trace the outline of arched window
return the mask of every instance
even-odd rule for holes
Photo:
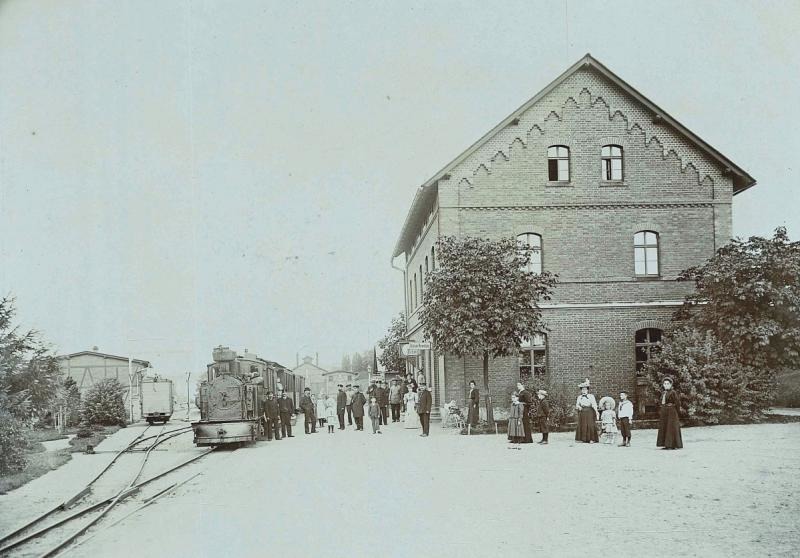
[[[654,354],[660,350],[662,335],[662,330],[657,328],[645,328],[636,331],[635,336],[635,352],[636,372],[637,376],[642,374],[641,370],[650,358]]]
[[[602,180],[607,181],[619,181],[623,180],[623,150],[621,146],[615,145],[607,145],[602,147],[601,153],[602,171]]]
[[[420,299],[423,299],[422,295],[424,287],[424,283],[423,270],[422,265],[420,264],[419,268],[420,286],[419,284]]]
[[[517,240],[522,249],[528,251],[530,254],[530,261],[524,270],[527,271],[539,274],[542,272],[542,239],[540,235],[533,233],[524,233],[517,236]]]
[[[519,374],[522,381],[531,378],[543,379],[546,374],[546,346],[547,342],[546,335],[542,334],[535,334],[529,339],[524,339],[520,348],[519,361]]]
[[[430,254],[431,262],[431,269],[434,270],[435,268],[435,248],[433,245],[431,248],[431,256]]]
[[[425,271],[426,275],[428,274],[429,270],[429,259],[427,255],[425,258]]]
[[[409,314],[413,309],[414,307],[413,298],[413,285],[411,280],[409,280],[408,289],[408,306],[409,306],[408,310]]]
[[[417,281],[417,276],[418,275],[414,274],[414,282],[413,280],[414,288],[414,308],[416,308],[418,304],[418,300]]]
[[[569,173],[569,148],[565,146],[556,145],[548,147],[548,181],[562,181],[566,182],[570,180]]]
[[[640,231],[634,234],[634,252],[635,274],[638,276],[659,276],[658,233],[651,231]]]

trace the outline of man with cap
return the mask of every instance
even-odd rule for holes
[[[339,430],[345,430],[344,421],[344,416],[347,405],[347,396],[344,391],[344,388],[342,384],[338,384],[337,405],[337,415],[339,423]]]
[[[549,428],[548,422],[550,411],[550,406],[547,397],[547,391],[543,389],[537,390],[537,396],[539,400],[539,404],[537,408],[536,415],[542,437],[538,444],[548,444]]]
[[[425,381],[421,381],[419,384],[419,388],[418,413],[423,432],[420,436],[427,437],[429,434],[430,420],[430,416],[432,408],[432,397]]]
[[[355,392],[352,399],[352,410],[356,425],[356,430],[364,431],[363,430],[364,405],[366,404],[366,399],[363,393],[361,393],[359,385],[354,385]]]
[[[314,402],[311,398],[311,391],[309,387],[306,387],[300,401],[300,409],[303,411],[304,417],[305,434],[316,433],[316,423],[314,413]]]
[[[400,422],[400,412],[403,402],[403,388],[399,385],[399,381],[396,377],[392,383],[391,387],[389,389],[389,403],[391,407],[392,422]]]
[[[289,437],[293,437],[292,432],[291,418],[294,413],[294,403],[285,392],[279,392],[278,402],[282,436],[285,438]]]
[[[274,399],[273,391],[267,391],[267,399],[264,403],[264,410],[265,428],[268,441],[272,441],[273,433],[276,441],[281,439],[279,424],[280,410],[278,401]]]
[[[376,397],[377,403],[380,409],[380,423],[383,425],[387,425],[389,400],[388,395],[388,390],[384,388],[382,380],[378,380],[376,389],[374,395]]]
[[[352,403],[352,399],[355,392],[354,391],[351,384],[347,384],[345,392],[346,396],[346,408],[348,419],[348,425],[353,425]]]

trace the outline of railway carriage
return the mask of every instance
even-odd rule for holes
[[[207,379],[201,384],[197,401],[201,416],[200,420],[192,424],[195,444],[204,446],[251,442],[264,438],[262,419],[264,402],[268,391],[276,392],[281,386],[293,401],[296,408],[305,380],[296,376],[289,370],[277,363],[260,358],[246,350],[241,356],[226,346],[213,349],[213,362],[207,366]]]

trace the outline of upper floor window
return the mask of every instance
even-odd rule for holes
[[[619,181],[623,180],[623,150],[621,146],[615,145],[607,145],[602,147],[601,155],[602,167],[602,180],[609,181]]]
[[[517,240],[523,250],[530,252],[530,259],[527,265],[523,270],[539,274],[542,272],[542,239],[540,235],[533,233],[524,233],[517,236]]]
[[[569,148],[565,146],[550,146],[548,149],[548,181],[569,181]]]
[[[523,381],[532,377],[542,379],[546,373],[546,336],[543,334],[534,334],[532,338],[524,340],[520,348],[519,361],[519,370],[520,380]]]
[[[427,255],[425,258],[425,271],[426,275],[428,274],[429,270],[429,259]]]
[[[634,252],[635,274],[639,276],[659,276],[658,234],[652,231],[640,231],[634,234]]]
[[[422,298],[423,288],[424,284],[423,269],[421,264],[419,267],[419,278],[420,284],[419,286],[420,298]]]
[[[409,308],[408,309],[409,313],[414,308],[413,297],[413,285],[411,280],[409,280],[408,289],[408,304]]]

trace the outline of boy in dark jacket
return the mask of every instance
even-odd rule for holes
[[[539,403],[536,414],[542,437],[542,439],[537,443],[542,444],[548,444],[549,428],[548,423],[550,411],[550,407],[547,398],[547,393],[544,389],[537,390],[537,396],[539,400]]]

